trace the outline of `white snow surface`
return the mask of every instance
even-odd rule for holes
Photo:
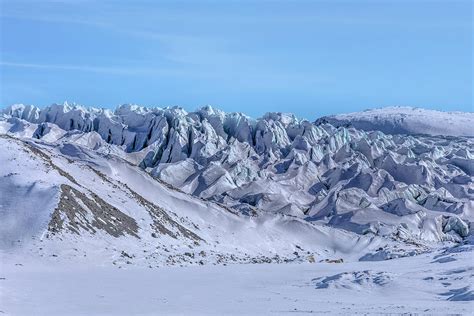
[[[340,264],[322,263],[210,266],[168,267],[156,269],[133,267],[118,269],[78,264],[73,265],[61,263],[46,264],[13,257],[4,262],[0,277],[0,310],[6,315],[261,315],[329,314],[340,315],[471,315],[474,308],[473,276],[474,272],[472,245],[467,244],[450,249],[442,249],[432,253],[380,262],[356,262]]]
[[[414,134],[431,135],[454,136],[474,136],[474,112],[447,112],[418,108],[398,106],[400,107],[387,107],[367,110],[360,112],[333,115],[320,118],[316,123],[329,123],[335,126],[352,126],[356,128],[368,131],[378,130],[388,134]]]

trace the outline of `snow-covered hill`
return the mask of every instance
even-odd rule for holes
[[[409,134],[452,136],[474,136],[474,112],[444,112],[419,108],[405,107],[386,107],[384,108],[373,109],[360,112],[334,115],[323,117],[317,120],[317,124],[329,123],[337,127],[342,126],[348,127],[350,126],[367,131],[372,131],[376,130],[381,131],[387,134]]]
[[[222,205],[187,195],[154,179],[140,169],[117,157],[107,154],[101,154],[70,143],[54,144],[15,138],[4,135],[0,139],[3,150],[0,155],[1,169],[2,211],[1,232],[2,250],[11,253],[19,252],[27,256],[50,257],[54,260],[79,260],[108,263],[158,266],[181,264],[306,261],[311,257],[340,258],[349,246],[362,249],[374,249],[381,245],[389,245],[383,240],[374,240],[368,237],[357,238],[351,233],[332,229],[289,216],[264,214],[252,217],[242,215]]]

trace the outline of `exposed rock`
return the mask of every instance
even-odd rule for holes
[[[115,237],[123,236],[127,234],[138,238],[138,226],[135,220],[108,203],[94,193],[90,193],[90,197],[69,185],[63,184],[61,187],[61,196],[57,207],[54,211],[50,222],[48,230],[54,234],[57,234],[65,230],[78,234],[83,230],[94,233],[98,230],[102,230]]]

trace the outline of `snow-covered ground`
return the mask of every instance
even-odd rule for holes
[[[346,315],[367,314],[470,315],[474,310],[474,294],[473,290],[474,274],[473,245],[467,245],[412,257],[376,262],[280,264],[207,266],[148,268],[130,266],[124,269],[76,264],[48,264],[11,257],[5,259],[0,272],[0,311],[6,315],[289,315],[330,313]]]

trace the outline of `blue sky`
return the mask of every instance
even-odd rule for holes
[[[407,105],[445,110],[473,111],[473,69],[472,58],[473,40],[472,1],[363,1],[189,1],[1,0],[0,107],[15,103],[26,103],[42,106],[66,100],[90,106],[113,107],[123,103],[135,103],[150,106],[180,105],[189,110],[209,104],[227,111],[240,111],[256,117],[268,111],[294,112],[300,117],[313,118],[323,115],[391,105]]]

